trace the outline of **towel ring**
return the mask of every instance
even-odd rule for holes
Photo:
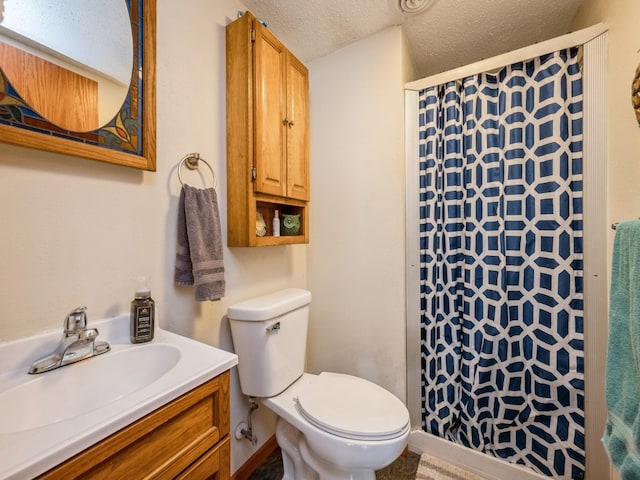
[[[199,166],[199,162],[203,163],[207,166],[211,173],[213,180],[213,188],[216,188],[217,182],[215,174],[212,167],[207,161],[200,157],[200,153],[191,153],[182,158],[179,164],[178,169],[178,177],[180,182],[184,187],[184,183],[182,179],[181,170],[184,164],[188,169],[193,170],[197,170]]]

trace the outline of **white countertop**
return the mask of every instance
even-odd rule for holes
[[[110,319],[89,322],[88,328],[99,328],[98,340],[110,342],[111,351],[95,357],[48,372],[31,376],[27,372],[32,362],[54,350],[62,334],[60,330],[0,344],[0,479],[20,479],[31,478],[42,473],[201,384],[232,368],[238,361],[235,354],[157,328],[153,342],[134,345],[129,342],[129,316],[121,316]],[[92,388],[109,388],[107,383],[120,387],[137,365],[123,365],[122,359],[136,358],[141,353],[148,356],[171,354],[171,359],[163,358],[153,367],[155,371],[150,377],[150,382],[138,388],[130,380],[121,396],[92,408],[84,398],[92,399]],[[74,402],[79,403],[81,412],[76,415],[64,414],[60,411],[70,411]],[[22,399],[16,392],[30,392],[27,398]],[[147,361],[140,363],[140,369],[148,368],[151,364]],[[145,372],[138,372],[144,378]]]

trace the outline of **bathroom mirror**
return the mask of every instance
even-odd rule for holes
[[[155,27],[156,9],[155,0],[111,0],[103,3],[100,23],[88,20],[81,0],[44,0],[37,2],[22,0],[4,0],[4,16],[0,20],[0,59],[0,142],[82,157],[147,170],[155,171]],[[34,27],[42,38],[18,30],[37,15],[29,12],[13,22],[20,27],[10,29],[12,12],[19,17],[18,4],[28,4],[30,8],[44,8],[48,15],[61,17],[64,30],[61,35],[68,45],[82,45],[86,60],[53,46],[41,33],[46,30],[46,36],[55,37],[54,19],[47,18],[45,27]],[[106,38],[97,33],[98,25],[105,25]],[[74,23],[76,35],[71,31]]]

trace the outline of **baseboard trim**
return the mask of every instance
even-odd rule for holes
[[[251,474],[253,474],[258,467],[272,454],[278,446],[275,435],[273,435],[232,475],[231,480],[247,480]]]

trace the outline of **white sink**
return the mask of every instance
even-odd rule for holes
[[[170,372],[180,359],[180,350],[172,345],[164,344],[150,344],[143,346],[116,351],[74,364],[73,372],[70,368],[60,368],[46,373],[30,376],[27,381],[0,393],[0,410],[7,412],[25,412],[20,415],[3,415],[0,424],[0,434],[29,430],[83,415],[142,389]],[[42,398],[47,398],[44,409]]]
[[[129,342],[129,320],[128,315],[102,321],[92,321],[89,326],[99,328],[99,340],[110,342],[111,351],[49,372],[33,375],[27,373],[30,363],[51,352],[61,336],[61,332],[54,332],[0,344],[0,479],[31,478],[44,472],[91,445],[237,364],[236,355],[157,328],[153,342],[134,345]]]

